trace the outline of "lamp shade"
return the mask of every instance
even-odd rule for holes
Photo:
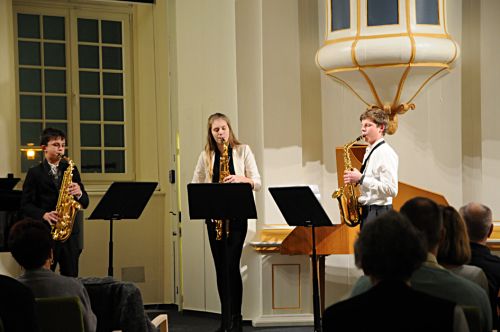
[[[349,88],[369,108],[380,108],[389,112],[390,120],[388,133],[393,135],[397,131],[398,115],[415,108],[414,99],[429,82],[437,79],[451,70],[459,55],[459,48],[448,32],[446,26],[445,0],[327,0],[327,27],[324,45],[317,52],[316,63],[326,74]]]

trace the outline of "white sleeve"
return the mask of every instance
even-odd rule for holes
[[[261,179],[257,166],[254,155],[253,154],[250,147],[247,144],[245,151],[244,161],[245,165],[245,176],[253,181],[253,186],[254,184],[253,190],[256,191],[260,190],[261,186]]]
[[[207,172],[206,171],[206,165],[204,156],[205,152],[203,150],[200,154],[196,167],[194,171],[193,177],[191,182],[194,183],[201,183],[205,182]]]

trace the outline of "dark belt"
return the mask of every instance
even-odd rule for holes
[[[390,205],[362,205],[362,208],[363,212],[368,212],[372,210],[390,210],[393,208],[392,204],[388,204]]]

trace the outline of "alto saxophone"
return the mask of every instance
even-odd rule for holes
[[[356,227],[361,221],[361,206],[358,201],[358,192],[356,191],[355,184],[349,183],[338,189],[333,192],[332,198],[338,200],[341,217],[341,219],[348,227]],[[354,140],[344,145],[343,150],[344,166],[344,170],[353,170],[350,155],[350,149],[355,143],[363,138],[363,136],[359,136]]]
[[[223,183],[224,178],[230,175],[229,165],[228,144],[224,139],[222,140],[223,146],[223,151],[220,157],[219,170],[219,183]],[[216,240],[220,240],[222,239],[224,224],[226,229],[225,229],[227,237],[229,236],[229,220],[215,220],[216,228]]]
[[[58,201],[56,207],[56,211],[59,217],[59,220],[51,226],[51,235],[54,240],[64,242],[70,237],[73,227],[76,214],[82,207],[81,204],[74,199],[73,195],[69,194],[68,189],[72,182],[74,164],[72,160],[65,158],[68,162],[68,166],[64,173],[59,193]]]

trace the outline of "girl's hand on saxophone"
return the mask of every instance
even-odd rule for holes
[[[244,183],[248,182],[249,179],[243,176],[237,175],[230,175],[226,177],[223,180],[224,183]]]
[[[254,185],[252,180],[251,179],[244,176],[238,175],[230,175],[226,177],[223,180],[224,183],[250,183],[252,187],[252,189]]]
[[[359,170],[358,170],[355,168],[351,170],[345,170],[344,173],[344,184],[358,184],[362,176],[362,175]]]

